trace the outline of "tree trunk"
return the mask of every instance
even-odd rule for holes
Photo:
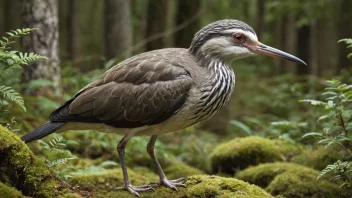
[[[148,1],[147,10],[147,22],[146,39],[150,38],[155,35],[166,31],[167,27],[167,18],[168,12],[167,14],[169,0],[150,0]],[[166,45],[166,40],[164,36],[147,43],[146,48],[147,51],[164,48]]]
[[[70,60],[74,63],[76,59],[80,56],[80,40],[79,15],[79,0],[70,0],[69,3],[69,9],[68,15],[69,13],[68,22],[69,33],[68,36],[68,42],[69,56]]]
[[[289,12],[287,18],[288,16],[288,19],[284,26],[285,26],[284,32],[285,31],[284,35],[285,43],[284,50],[289,53],[292,54],[297,54],[297,44],[296,46],[297,40],[297,35],[296,20],[296,16],[294,12]],[[297,70],[297,63],[286,61],[285,64],[284,68],[282,68],[286,71],[284,72],[296,74]]]
[[[343,0],[340,6],[340,17],[338,25],[334,28],[339,29],[339,39],[350,38],[352,38],[352,24],[351,26],[352,13],[350,10],[352,6],[352,1],[350,0]],[[336,70],[338,70],[335,72],[340,73],[342,69],[352,68],[352,58],[347,59],[347,55],[351,52],[351,48],[345,48],[347,47],[345,43],[339,43],[339,61],[338,66]]]
[[[177,47],[188,48],[190,45],[194,35],[201,27],[201,18],[199,15],[200,10],[201,12],[202,6],[202,0],[180,0],[178,1],[177,18],[176,25],[180,25],[193,18],[198,14],[198,15],[197,19],[192,22],[185,28],[175,33],[175,43]]]
[[[303,60],[309,65],[310,65],[309,59],[310,55],[309,50],[310,36],[310,27],[308,26],[303,26],[296,31],[298,31],[297,36],[297,40],[300,42],[297,42],[297,49],[298,49],[297,53],[297,57],[299,57]],[[296,72],[300,75],[304,75],[309,74],[309,66],[299,65],[297,69],[298,71]]]
[[[44,95],[49,95],[53,92],[57,96],[61,96],[60,83],[61,79],[58,53],[59,47],[58,16],[57,1],[55,0],[23,0],[21,9],[22,27],[25,28],[39,28],[30,34],[30,35],[23,37],[22,43],[24,52],[33,52],[47,57],[48,59],[44,60],[44,59],[39,60],[24,68],[22,79],[23,82],[29,82],[36,79],[45,79],[53,82],[57,85],[49,88],[42,89]],[[33,93],[39,94],[36,92],[32,92]]]
[[[285,50],[283,49],[284,45],[284,22],[286,17],[279,17],[274,23],[274,34],[273,45],[276,47],[274,48]],[[283,73],[284,69],[283,68],[283,60],[277,59],[273,59],[275,67],[275,74],[279,74]]]
[[[105,29],[105,55],[108,60],[116,57],[121,58],[130,56],[130,49],[132,45],[132,30],[131,26],[130,5],[130,0],[105,0],[105,10],[104,14],[105,20],[104,19],[105,25],[104,23]]]
[[[0,4],[2,11],[3,12],[0,11],[2,14],[0,21],[1,20],[3,24],[4,25],[0,26],[0,37],[5,36],[4,33],[9,31],[12,30],[18,29],[19,26],[20,28],[20,14],[19,16],[18,11],[20,8],[20,1],[18,0],[10,0],[12,1],[6,0],[2,0],[1,4]],[[17,42],[13,44],[12,47],[17,48],[19,47],[19,44]]]
[[[264,20],[265,16],[265,0],[260,0],[258,1],[257,2],[257,14],[256,27],[256,31],[257,35],[262,36],[263,29],[263,25],[265,24]]]
[[[309,62],[310,62],[309,66],[310,70],[310,74],[311,74],[315,76],[319,76],[319,71],[318,54],[318,50],[320,46],[320,43],[318,42],[319,32],[318,27],[317,20],[313,18],[311,22],[311,30],[309,35],[306,35],[310,37],[310,46],[309,48],[310,54],[309,58],[310,56]]]

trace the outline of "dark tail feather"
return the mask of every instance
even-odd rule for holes
[[[63,125],[67,123],[63,122],[50,122],[50,121],[35,129],[29,133],[21,137],[21,141],[22,140],[26,143],[42,138],[56,131],[56,129],[57,129]]]

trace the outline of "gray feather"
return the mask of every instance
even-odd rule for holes
[[[26,143],[42,138],[56,131],[57,129],[67,123],[63,122],[50,122],[50,121],[35,129],[29,133],[21,137],[21,141],[22,140]]]

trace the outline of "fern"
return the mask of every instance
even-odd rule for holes
[[[10,36],[7,37],[3,36],[0,40],[0,50],[5,50],[7,49],[7,45],[14,43],[14,39],[17,38],[21,37],[22,36],[27,35],[32,31],[37,29],[35,28],[22,28],[24,29],[20,29],[12,30],[11,31],[4,33]]]
[[[333,176],[330,180],[336,181],[337,180],[341,180],[343,183],[339,186],[342,187],[350,187],[352,184],[352,179],[351,175],[352,167],[352,162],[342,162],[339,160],[333,164],[328,165],[325,169],[324,168],[318,176],[317,179],[319,179],[329,173],[332,173],[336,176]]]
[[[65,164],[70,160],[76,159],[72,157],[69,158],[62,158],[51,161],[46,159],[45,162],[47,166],[47,167],[51,167],[56,166],[61,164]]]
[[[24,105],[24,101],[22,97],[21,97],[19,93],[18,93],[10,87],[2,86],[0,86],[0,93],[5,100],[7,99],[15,103],[21,107],[25,112],[26,110],[26,109]]]
[[[46,59],[46,57],[33,53],[23,53],[18,51],[10,50],[9,45],[15,42],[15,39],[28,34],[35,29],[27,28],[19,29],[13,30],[6,32],[6,36],[0,37],[0,78],[2,74],[10,68],[21,67],[35,61],[39,59]],[[9,101],[13,102],[19,106],[26,112],[25,104],[24,106],[24,101],[20,94],[13,89],[13,88],[2,85],[0,85],[0,94],[2,97],[0,100],[0,110],[1,108],[0,118],[4,112],[8,112],[7,106]],[[11,126],[6,120],[0,124],[7,126]]]
[[[345,42],[347,44],[347,48],[352,48],[352,38],[344,38],[346,39],[342,39],[338,41],[338,43]],[[352,57],[352,53],[350,53],[347,55],[347,59],[348,58]]]

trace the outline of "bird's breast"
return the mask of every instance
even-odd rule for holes
[[[235,82],[235,75],[233,71],[229,66],[225,65],[218,64],[214,71],[207,77],[205,81],[194,90],[193,91],[194,98],[192,112],[193,110],[193,115],[190,120],[195,123],[209,119],[211,117],[219,111],[229,99],[232,92],[234,88]]]

